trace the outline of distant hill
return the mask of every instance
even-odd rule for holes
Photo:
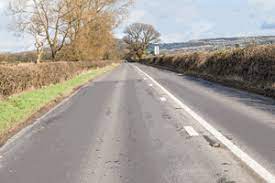
[[[240,37],[222,38],[204,39],[196,40],[192,40],[187,42],[171,43],[165,43],[159,44],[161,52],[175,52],[196,51],[207,51],[236,47],[245,47],[252,44],[262,45],[271,44],[275,44],[275,36],[259,36],[257,37]],[[150,45],[150,50],[153,50],[154,45]]]

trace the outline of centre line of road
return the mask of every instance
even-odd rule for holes
[[[186,126],[184,127],[185,131],[189,134],[188,135],[192,137],[199,136],[198,132],[196,132],[194,128],[191,126]]]
[[[168,100],[164,97],[160,97],[160,99],[162,102],[166,102]]]
[[[139,72],[147,77],[157,86],[172,99],[175,103],[181,107],[207,130],[217,139],[222,143],[237,157],[241,160],[256,173],[264,180],[267,182],[271,183],[275,183],[275,178],[270,172],[251,157],[246,153],[234,144],[221,133],[211,125],[204,119],[175,96],[159,83],[149,75],[138,67],[134,65],[133,65]]]

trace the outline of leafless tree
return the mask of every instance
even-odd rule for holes
[[[15,30],[22,33],[30,33],[34,38],[37,51],[37,61],[39,63],[44,47],[50,48],[52,60],[55,60],[58,53],[67,45],[75,41],[85,28],[95,21],[104,14],[110,15],[115,21],[114,25],[119,23],[122,12],[126,11],[132,0],[11,0],[9,11],[14,18],[15,26]]]
[[[66,21],[65,17],[74,9],[68,9],[68,6],[66,6],[67,1],[59,0],[12,0],[10,3],[10,12],[13,16],[15,21],[15,25],[16,30],[23,33],[27,32],[33,36],[35,41],[35,45],[39,54],[43,51],[44,41],[51,51],[52,60],[55,60],[57,53],[62,49],[66,42],[69,33],[70,25],[74,22]],[[38,53],[38,59],[40,57]]]
[[[160,37],[161,35],[152,25],[140,23],[134,23],[126,28],[124,32],[126,34],[123,39],[126,44],[129,51],[130,56],[132,57],[136,57],[140,60],[144,55],[150,44],[158,43],[160,41]]]

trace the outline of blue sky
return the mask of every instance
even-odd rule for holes
[[[131,9],[128,18],[121,27],[115,31],[117,37],[122,37],[124,27],[134,22],[142,22],[152,24],[159,30],[162,35],[162,42],[177,42],[186,41],[194,39],[220,37],[243,36],[266,35],[275,35],[275,0],[136,0],[135,4]],[[23,38],[17,38],[5,27],[10,23],[9,18],[3,15],[3,10],[8,1],[9,0],[0,0],[0,39],[0,51],[18,51],[32,48],[31,40],[27,37]]]

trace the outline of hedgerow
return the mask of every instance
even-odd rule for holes
[[[36,64],[30,64],[8,65],[0,65],[0,98],[6,97],[14,94],[22,92],[29,89],[39,88],[53,84],[59,83],[66,80],[70,79],[74,76],[84,71],[92,68],[103,67],[108,65],[112,63],[112,61],[87,61],[85,62],[55,62]]]
[[[253,46],[245,48],[239,48],[228,50],[209,52],[202,52],[188,53],[172,55],[152,57],[145,58],[140,62],[152,65],[161,66],[184,73],[199,76],[211,80],[223,83],[229,85],[236,86],[240,88],[247,89],[269,96],[275,97],[275,46],[270,45],[268,46]]]

